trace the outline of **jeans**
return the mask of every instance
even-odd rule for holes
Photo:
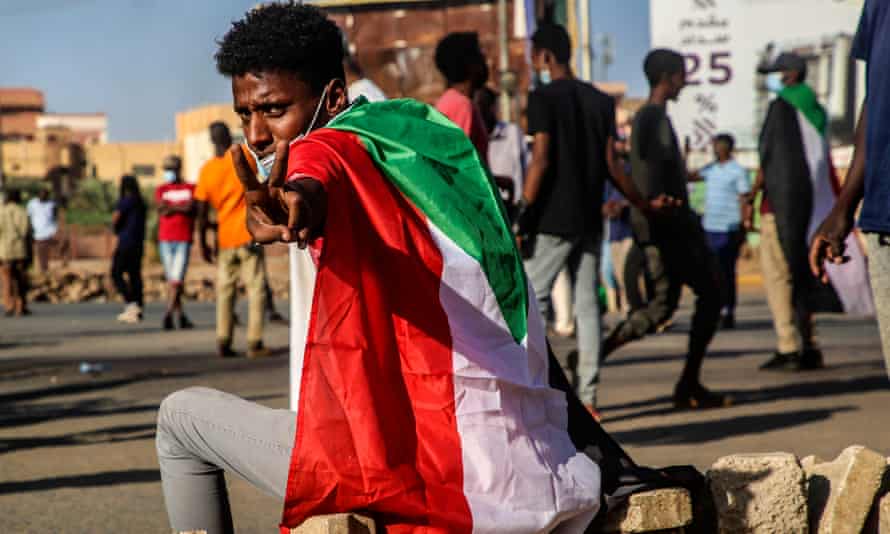
[[[239,272],[246,287],[249,306],[248,311],[247,341],[250,346],[262,342],[266,294],[265,289],[266,274],[263,248],[240,247],[220,249],[218,257],[217,301],[217,339],[219,344],[230,345],[233,339],[234,323],[234,309]]]
[[[177,284],[184,281],[188,266],[191,247],[191,243],[182,241],[159,241],[158,245],[160,258],[163,265],[165,276],[167,282]]]
[[[885,235],[873,233],[865,234],[868,252],[870,281],[875,303],[885,365],[885,370],[890,378],[890,239]]]
[[[156,445],[166,507],[173,532],[205,531],[209,534],[229,534],[233,532],[232,516],[227,493],[224,471],[233,472],[268,495],[284,499],[296,429],[296,414],[289,410],[268,408],[220,391],[199,387],[193,387],[170,394],[162,403],[159,410],[156,438]]]
[[[597,290],[599,256],[602,244],[599,235],[579,237],[564,237],[547,234],[538,234],[533,256],[525,261],[525,267],[538,301],[540,312],[545,321],[549,314],[551,302],[550,296],[556,277],[566,265],[574,282],[574,307],[577,321],[578,353],[577,375],[578,379],[577,395],[584,404],[596,405],[596,385],[599,379],[599,367],[601,336],[601,321]]]
[[[724,309],[727,316],[734,316],[737,300],[737,287],[736,266],[744,235],[738,230],[724,232],[707,232],[708,243],[713,253],[717,256],[723,280]]]
[[[117,248],[113,254],[111,273],[116,289],[127,303],[135,303],[142,307],[143,303],[143,284],[141,272],[143,253],[143,247],[137,247]]]

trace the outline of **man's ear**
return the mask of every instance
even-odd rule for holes
[[[344,81],[340,79],[335,79],[330,82],[328,90],[328,95],[324,105],[326,114],[331,118],[335,116],[345,109],[349,105],[347,89]]]

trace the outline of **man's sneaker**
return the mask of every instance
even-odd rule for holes
[[[179,329],[193,329],[194,325],[188,318],[184,313],[179,316]]]
[[[222,358],[233,358],[239,356],[236,352],[232,350],[230,343],[226,342],[219,342],[218,344],[217,355]]]
[[[170,314],[166,314],[164,317],[163,321],[162,326],[165,331],[170,331],[174,329],[174,324],[172,316]]]
[[[272,352],[261,342],[250,343],[248,348],[247,357],[250,359],[262,358],[271,356]]]
[[[602,417],[600,413],[594,405],[589,404],[585,404],[584,407],[597,423],[601,423]]]
[[[711,392],[703,386],[699,384],[688,386],[682,384],[678,384],[675,389],[673,399],[675,409],[682,410],[712,409],[717,408],[728,407],[733,404],[733,400],[731,396]]]
[[[822,352],[819,349],[811,348],[809,349],[805,349],[801,354],[797,362],[795,370],[802,371],[824,369],[824,360]]]
[[[795,369],[799,363],[800,355],[798,352],[776,352],[772,358],[763,364],[759,366],[759,370],[775,371]]]
[[[134,324],[140,322],[142,318],[142,311],[140,306],[136,303],[128,303],[122,313],[117,316],[117,320],[123,323]]]

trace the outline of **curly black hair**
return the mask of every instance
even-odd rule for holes
[[[560,25],[551,23],[549,24],[542,24],[537,30],[532,37],[532,43],[535,48],[541,50],[548,50],[552,53],[559,64],[567,64],[571,58],[571,41],[569,35],[564,27]]]
[[[478,36],[476,32],[453,32],[444,37],[438,44],[436,48],[434,58],[436,66],[449,83],[459,83],[468,80],[471,75],[471,69],[474,63],[485,63]]]
[[[344,43],[341,31],[319,8],[290,1],[264,4],[247,12],[242,20],[233,22],[229,31],[218,44],[219,48],[215,55],[218,71],[228,77],[267,71],[285,71],[292,72],[309,84],[316,93],[320,93],[329,80],[345,78],[343,69]]]

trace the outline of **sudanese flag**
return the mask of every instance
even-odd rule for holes
[[[459,533],[482,532],[583,532],[600,507],[601,471],[570,439],[566,393],[550,385],[553,366],[534,298],[496,191],[469,140],[460,129],[430,107],[408,99],[369,104],[362,99],[322,128],[291,146],[287,179],[314,178],[325,184],[327,212],[323,235],[310,246],[311,268],[300,273],[308,301],[305,317],[293,317],[292,346],[295,356],[297,426],[281,527],[283,533],[312,515],[358,510],[374,516],[386,532]]]
[[[846,265],[825,264],[831,282],[827,286],[812,276],[808,262],[808,245],[818,226],[832,208],[840,186],[830,155],[830,148],[826,135],[828,124],[827,112],[819,103],[813,90],[806,83],[784,88],[770,104],[760,138],[760,156],[768,199],[775,215],[778,234],[792,277],[793,291],[806,293],[812,311],[844,312],[861,315],[874,315],[874,305],[868,279],[866,263],[855,232],[848,236],[846,253],[852,260]]]

